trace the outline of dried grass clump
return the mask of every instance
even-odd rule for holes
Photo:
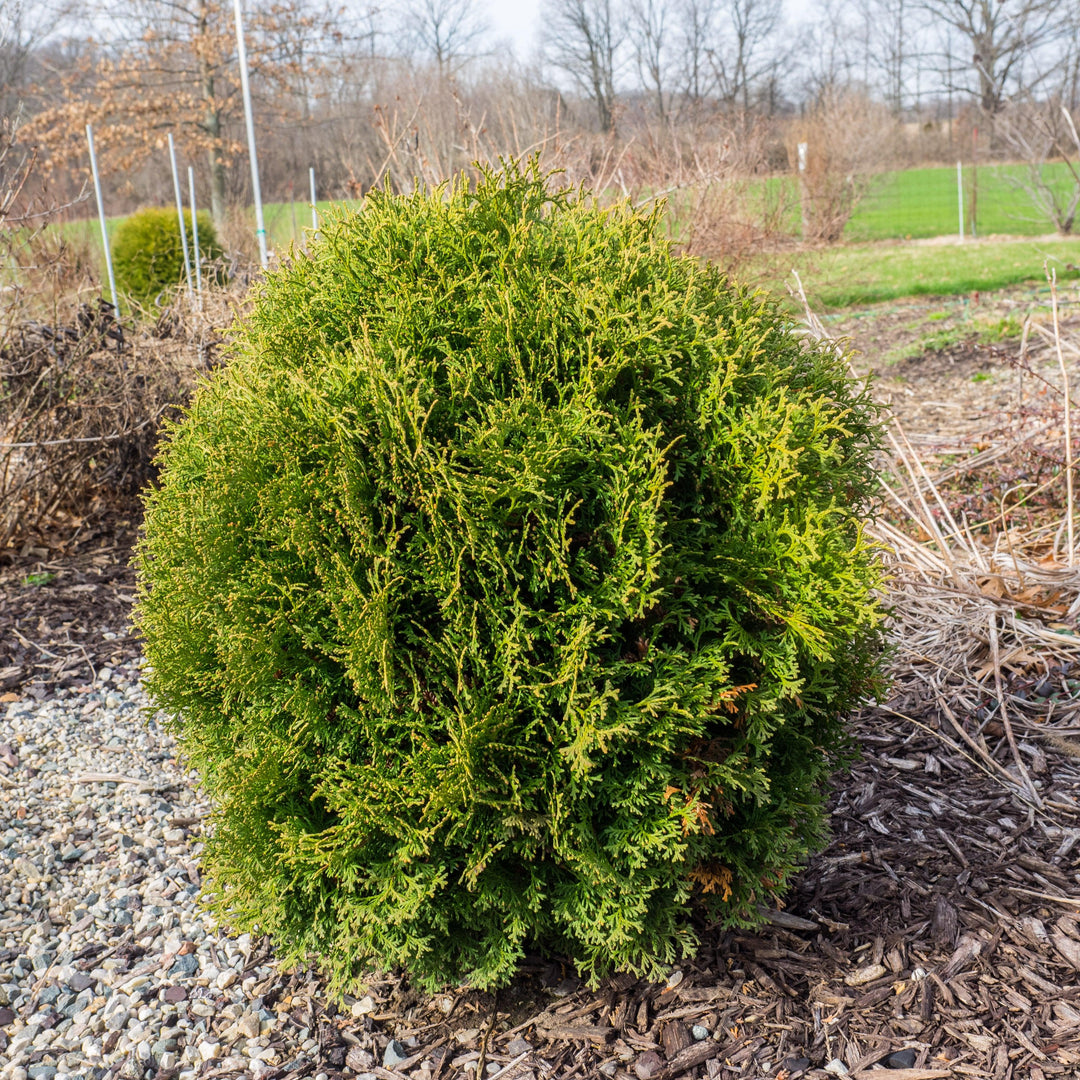
[[[971,456],[940,468],[918,455],[895,417],[890,423],[889,452],[882,459],[884,496],[869,533],[879,541],[889,577],[892,697],[885,711],[935,733],[944,743],[1013,791],[1035,812],[1077,815],[1080,802],[1059,792],[1053,800],[1043,797],[1038,775],[1047,769],[1047,752],[1080,758],[1080,581],[1074,525],[1072,405],[1065,355],[1080,356],[1080,347],[1059,324],[1055,281],[1051,279],[1053,303],[1049,319],[1026,319],[1018,362],[1021,378],[1037,379],[1040,392],[1012,414],[1011,430],[969,437]],[[982,520],[971,520],[951,503],[946,491],[960,483],[977,486],[989,471],[1002,495]],[[1045,359],[1057,362],[1061,382],[1055,386],[1032,362],[1041,343]],[[830,335],[806,307],[809,334],[820,341]],[[1042,478],[1032,479],[1031,461],[1049,463]]]
[[[431,188],[460,173],[476,182],[485,167],[496,167],[505,156],[520,161],[536,153],[546,171],[561,173],[573,186],[584,185],[602,205],[628,199],[638,209],[665,202],[664,230],[681,253],[706,258],[733,275],[751,259],[791,244],[798,219],[798,192],[787,182],[771,183],[767,179],[787,169],[783,147],[773,126],[748,113],[689,118],[684,126],[644,119],[627,139],[618,139],[569,127],[558,98],[539,91],[527,99],[510,93],[490,99],[481,110],[451,87],[448,93],[425,96],[414,86],[415,106],[408,106],[409,94],[396,107],[374,107],[374,129],[382,144],[377,155],[366,157],[373,189],[388,181],[395,191],[408,192],[417,184]],[[347,186],[351,196],[358,199],[368,188],[354,176]],[[249,227],[243,237],[228,235],[231,247],[251,233]]]

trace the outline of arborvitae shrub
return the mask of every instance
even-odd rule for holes
[[[695,944],[694,913],[747,926],[823,836],[826,779],[845,749],[844,713],[877,687],[880,639],[876,564],[859,527],[873,483],[876,409],[833,350],[803,342],[777,308],[664,245],[653,217],[547,189],[535,168],[508,167],[478,184],[404,196],[372,192],[361,210],[323,219],[314,248],[268,276],[235,332],[231,362],[202,387],[161,454],[161,486],[148,495],[138,612],[155,700],[175,715],[182,746],[218,805],[205,856],[214,906],[233,926],[268,931],[288,958],[319,953],[336,989],[351,987],[372,964],[404,968],[428,987],[464,977],[485,988],[506,982],[526,949],[570,957],[591,978],[614,968],[653,975]]]
[[[185,282],[184,258],[178,216],[175,209],[149,207],[138,211],[128,217],[117,227],[112,244],[113,264],[119,290],[140,304],[151,305],[163,291],[171,292]],[[197,216],[201,264],[205,282],[224,283],[224,273],[220,265],[210,265],[224,256],[211,219],[207,214],[200,212]],[[184,211],[190,259],[194,260],[194,246],[190,211]],[[192,263],[193,286],[195,271]]]

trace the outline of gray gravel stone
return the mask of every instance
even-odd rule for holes
[[[35,951],[35,953],[31,958],[32,969],[37,973],[40,974],[48,970],[55,958],[55,954],[46,950]]]
[[[391,1039],[384,1050],[383,1059],[383,1064],[384,1068],[393,1068],[408,1058],[408,1050],[399,1042],[395,1039]]]
[[[198,970],[200,965],[198,957],[193,954],[189,954],[178,958],[169,970],[170,976],[193,976]]]
[[[260,996],[280,981],[275,961],[253,959],[250,938],[226,936],[198,906],[201,821],[210,810],[192,775],[183,770],[160,716],[151,715],[135,666],[118,666],[109,673],[107,694],[102,685],[61,691],[55,699],[0,703],[0,743],[11,746],[24,773],[18,785],[0,785],[0,947],[20,950],[0,963],[0,1023],[9,1042],[0,1053],[0,1080],[150,1080],[162,1070],[180,1080],[196,1080],[201,1072],[221,1068],[246,1080],[259,1080],[290,1062],[314,1060],[318,1044],[312,1033],[292,1023],[284,1006],[266,1009]]]

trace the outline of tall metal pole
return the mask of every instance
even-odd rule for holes
[[[188,166],[189,199],[193,234],[193,251],[195,267],[196,285],[200,310],[202,306],[201,261],[198,233],[197,213],[193,167]]]
[[[316,192],[315,171],[313,166],[310,166],[309,171],[312,217],[312,227],[313,231],[317,231],[318,227],[318,215],[316,197]]]
[[[193,299],[191,268],[183,210],[182,198],[173,137],[171,131],[167,137],[174,184],[176,202],[183,254],[187,291],[189,304]]]
[[[234,9],[241,80],[253,189],[256,219],[256,232],[259,245],[260,261],[264,269],[268,263],[268,255],[257,158],[247,59],[242,20],[241,0],[234,0]]]
[[[100,226],[108,279],[110,288],[111,300],[114,311],[118,312],[118,301],[103,201],[98,169],[97,165],[91,124],[87,123],[86,130],[94,185],[99,214]]]

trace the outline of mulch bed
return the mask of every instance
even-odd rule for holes
[[[563,965],[536,960],[526,964],[514,985],[493,996],[463,989],[431,997],[416,994],[400,979],[372,983],[370,1013],[359,1021],[324,1000],[315,972],[299,972],[273,990],[294,1010],[293,1022],[321,1032],[317,1059],[278,1073],[281,1078],[326,1072],[329,1077],[367,1070],[382,1078],[481,1075],[524,1078],[608,1076],[644,1080],[690,1078],[874,1076],[919,1080],[941,1077],[1017,1078],[1074,1077],[1080,1072],[1080,898],[1080,812],[1051,820],[919,728],[901,725],[890,712],[869,710],[854,722],[864,758],[840,780],[832,804],[834,839],[797,879],[787,907],[758,932],[705,931],[699,956],[681,965],[665,986],[619,976],[590,991]],[[1049,757],[1039,780],[1047,800],[1076,791],[1080,774],[1074,759]],[[389,1036],[409,1055],[396,1071],[379,1067]],[[711,1033],[699,1042],[692,1035],[697,1024]]]
[[[51,531],[22,537],[17,548],[0,549],[0,701],[28,696],[43,700],[59,688],[93,684],[98,670],[137,656],[140,648],[129,627],[134,591],[134,573],[129,560],[135,536],[134,520],[118,511],[88,519],[66,519]]]
[[[589,991],[564,965],[538,959],[526,963],[517,982],[495,996],[462,988],[427,998],[398,978],[372,981],[368,1003],[342,1012],[326,998],[317,974],[304,970],[256,988],[268,1007],[287,1006],[292,1023],[318,1033],[318,1050],[271,1075],[278,1079],[325,1074],[329,1080],[368,1071],[381,1078],[482,1076],[510,1080],[606,1076],[642,1079],[874,1076],[919,1080],[967,1076],[1002,1080],[1077,1076],[1080,1064],[1080,762],[1065,749],[1047,748],[1034,767],[1044,808],[1036,810],[1016,786],[1002,785],[941,730],[934,706],[905,695],[852,721],[864,755],[851,772],[838,778],[832,805],[833,840],[799,876],[785,908],[756,933],[705,929],[702,950],[663,985],[618,976]],[[117,515],[96,524],[75,522],[0,554],[0,694],[46,698],[59,687],[90,685],[100,669],[139,653],[128,623],[134,589],[129,557],[134,531],[132,519]],[[381,1064],[389,1038],[395,1038],[406,1058],[391,1070]],[[693,1027],[701,1025],[709,1036],[695,1041]]]

